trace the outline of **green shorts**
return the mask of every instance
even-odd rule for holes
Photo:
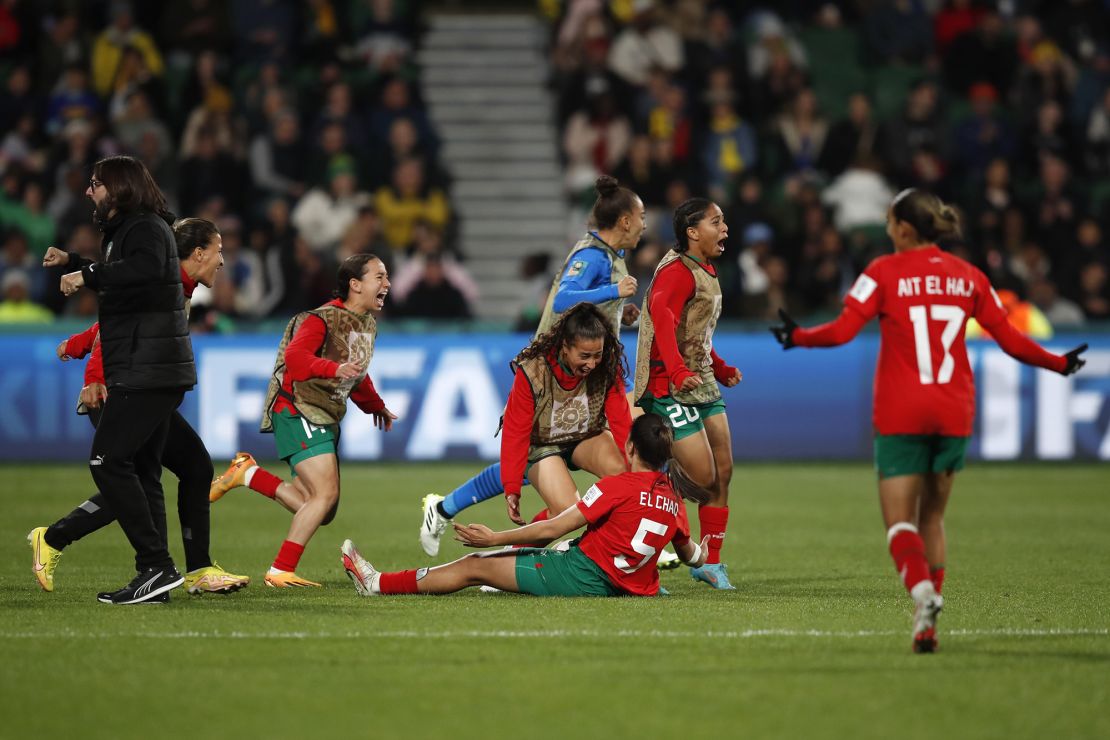
[[[562,458],[566,464],[568,469],[572,471],[581,469],[572,462],[573,453],[578,443],[578,442],[565,445],[555,445],[533,446],[529,448],[527,463],[525,471],[525,478],[529,478],[531,468],[535,464],[546,457],[558,456]]]
[[[961,471],[964,466],[969,437],[934,435],[876,435],[874,441],[875,466],[880,479],[904,475]]]
[[[339,431],[338,424],[320,426],[314,425],[305,418],[286,408],[272,415],[272,422],[278,456],[288,463],[293,475],[296,476],[295,467],[299,462],[315,456],[327,454],[337,454],[337,446]]]
[[[663,418],[671,429],[676,442],[704,430],[704,419],[723,413],[727,410],[723,399],[699,404],[688,405],[680,403],[670,396],[658,398],[646,394],[635,404],[648,413],[653,413]]]
[[[566,552],[540,548],[522,548],[517,555],[515,569],[519,592],[538,596],[616,596],[624,593],[613,585],[605,573],[576,546],[572,546]]]

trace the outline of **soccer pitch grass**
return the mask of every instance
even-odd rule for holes
[[[478,469],[478,465],[346,465],[338,520],[315,535],[298,569],[325,589],[279,590],[265,588],[261,578],[283,537],[290,517],[275,504],[241,488],[213,506],[213,554],[228,570],[250,574],[254,583],[238,594],[189,596],[177,589],[168,605],[112,607],[96,603],[96,593],[129,581],[130,548],[115,525],[68,548],[58,567],[54,594],[41,593],[31,574],[26,532],[65,513],[91,491],[87,469],[82,466],[2,466],[4,514],[0,540],[0,737],[453,737],[581,737],[1104,738],[1110,735],[1110,467],[976,464],[960,476],[948,515],[949,565],[937,655],[910,653],[910,605],[886,554],[872,471],[865,465],[758,465],[737,467],[726,556],[737,592],[714,592],[680,569],[661,576],[672,596],[653,599],[544,599],[469,591],[446,597],[358,598],[339,565],[339,544],[348,536],[382,570],[430,565],[416,539],[423,493],[446,490]],[[463,513],[460,520],[507,526],[503,503],[497,499]],[[176,481],[166,476],[172,550],[183,567],[175,517]],[[438,563],[464,552],[446,540]],[[524,508],[534,512],[539,498],[528,488]]]

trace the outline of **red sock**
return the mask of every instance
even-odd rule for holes
[[[417,579],[417,570],[406,570],[401,572],[383,573],[380,574],[379,587],[381,594],[414,594],[418,593]]]
[[[924,542],[915,528],[901,528],[889,539],[889,550],[906,589],[910,592],[919,582],[929,580],[929,568],[925,553]]]
[[[942,591],[942,588],[945,576],[945,567],[942,565],[930,570],[930,577],[934,585],[935,590],[939,595]]]
[[[702,539],[709,534],[707,564],[715,564],[720,563],[720,551],[723,545],[729,514],[729,510],[727,506],[720,507],[704,505],[699,507],[698,514]]]
[[[256,467],[251,476],[248,485],[249,488],[271,499],[275,498],[277,489],[283,481],[278,477],[260,467]]]
[[[304,551],[305,546],[285,539],[278,554],[273,563],[273,567],[278,570],[290,572],[294,572]]]

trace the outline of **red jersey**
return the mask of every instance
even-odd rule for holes
[[[696,376],[695,372],[686,367],[678,347],[676,331],[685,304],[695,296],[696,284],[693,275],[678,259],[661,269],[653,279],[650,296],[647,302],[649,311],[655,330],[655,334],[650,350],[650,366],[646,392],[657,399],[671,395],[671,386],[678,387],[686,378]],[[714,376],[720,382],[732,377],[737,369],[730,366],[711,348],[710,352]],[[711,264],[705,264],[705,268],[711,275],[716,275],[716,268]]]
[[[792,339],[800,346],[833,346],[849,341],[875,315],[880,319],[881,342],[873,395],[873,424],[878,434],[936,434],[950,436],[971,435],[975,403],[974,381],[965,345],[965,324],[974,316],[1006,352],[1027,363],[1062,372],[1066,359],[1048,352],[1012,328],[1001,303],[984,274],[968,263],[931,245],[877,258],[861,273],[845,300],[844,312],[834,322],[810,329],[796,329]]]
[[[632,595],[651,596],[658,594],[659,580],[656,564],[661,550],[670,542],[680,547],[690,540],[689,526],[684,503],[674,492],[666,475],[659,472],[629,472],[600,479],[576,505],[587,521],[588,527],[579,544],[581,551],[603,570],[614,585]]]
[[[284,353],[285,369],[283,380],[283,390],[288,396],[278,395],[273,407],[273,414],[285,409],[295,416],[300,414],[287,398],[293,395],[292,383],[313,378],[333,378],[340,364],[323,357],[317,356],[326,338],[327,325],[320,316],[310,315],[302,323],[287,346]],[[382,410],[385,406],[367,373],[352,391],[350,398],[364,413],[371,414]],[[342,300],[338,298],[324,305],[343,306]]]

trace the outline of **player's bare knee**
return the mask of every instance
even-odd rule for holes
[[[339,503],[337,499],[331,507],[321,522],[321,526],[325,526],[331,523],[334,519],[337,513]]]

